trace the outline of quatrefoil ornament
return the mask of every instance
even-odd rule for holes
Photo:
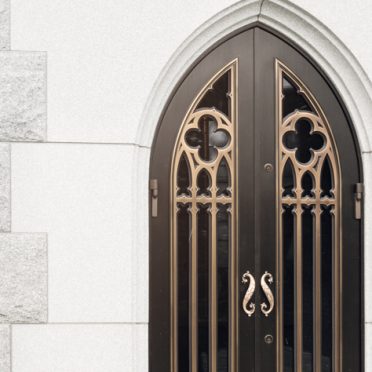
[[[213,161],[217,156],[218,150],[227,146],[230,140],[230,136],[228,132],[222,129],[217,129],[217,124],[214,118],[210,116],[205,115],[200,118],[198,122],[198,128],[191,129],[185,133],[185,140],[188,146],[199,149],[198,152],[200,158],[205,161]]]
[[[303,119],[299,119],[295,125],[295,130],[287,132],[283,137],[283,142],[284,146],[290,150],[296,150],[295,155],[297,160],[301,163],[307,163],[311,160],[313,152],[321,150],[325,144],[325,138],[318,132],[314,132],[312,123],[310,121]]]

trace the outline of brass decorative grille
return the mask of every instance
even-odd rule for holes
[[[277,268],[278,276],[277,296],[279,300],[277,315],[278,353],[278,372],[288,371],[341,372],[341,329],[340,325],[341,311],[340,301],[341,285],[341,228],[340,224],[341,200],[340,166],[336,147],[330,126],[324,113],[313,95],[301,80],[283,63],[276,61],[277,97],[277,136],[278,142],[277,165],[277,203],[278,207],[277,226],[278,243],[277,252]]]
[[[174,150],[171,181],[171,240],[172,244],[171,259],[171,305],[171,345],[172,353],[171,368],[172,372],[235,371],[235,366],[236,313],[234,298],[236,282],[235,278],[236,264],[235,230],[236,220],[236,151],[235,147],[236,129],[236,87],[237,59],[222,68],[204,87],[191,105],[182,123]],[[226,338],[226,352],[221,353],[219,342]],[[226,286],[220,288],[220,282],[226,281]],[[220,266],[222,261],[227,263],[228,267]],[[225,260],[219,259],[218,255],[225,255]],[[221,336],[227,326],[227,335]]]

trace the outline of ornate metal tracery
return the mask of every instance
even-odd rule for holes
[[[340,272],[341,268],[340,187],[340,170],[337,150],[329,123],[319,104],[301,80],[281,62],[276,61],[277,93],[277,131],[278,145],[277,172],[278,226],[278,248],[277,261],[279,277],[278,296],[279,301],[278,320],[278,370],[312,371],[316,372],[329,371],[341,372],[340,360],[341,352],[340,302],[341,284]],[[293,298],[284,291],[293,284]],[[305,276],[310,278],[310,282],[305,284]],[[329,319],[330,325],[325,322],[328,313]],[[294,319],[289,319],[288,314],[293,314]],[[292,335],[291,322],[294,326]]]
[[[172,372],[188,371],[195,372],[225,370],[235,371],[234,344],[236,336],[235,323],[234,281],[235,265],[235,222],[236,216],[235,167],[236,159],[235,144],[236,122],[236,80],[237,60],[234,60],[218,72],[202,89],[190,107],[183,121],[174,150],[171,181],[172,199],[171,205],[172,272],[171,288],[172,298]],[[178,351],[183,337],[188,339],[188,360],[182,361]],[[222,355],[218,349],[219,332],[226,341],[227,356]],[[180,278],[178,269],[182,260],[183,255],[188,274],[188,279]],[[198,293],[206,293],[208,303],[204,304]],[[188,233],[188,242],[186,248],[184,242]],[[188,295],[181,298],[184,291],[188,291]],[[227,335],[223,336],[227,323]],[[202,252],[203,247],[207,247],[207,252]],[[219,259],[218,255],[223,255],[225,259]],[[184,232],[185,224],[189,233]],[[182,306],[187,307],[183,314]],[[226,323],[220,320],[225,317]],[[185,285],[180,288],[183,280]],[[179,236],[183,235],[181,243]],[[224,280],[228,285],[223,285]],[[182,217],[184,222],[180,223]]]
[[[174,151],[171,182],[171,223],[172,255],[171,259],[172,327],[172,372],[236,371],[236,313],[234,296],[236,285],[236,147],[236,75],[237,61],[233,61],[216,74],[202,89],[190,107],[181,126]],[[278,238],[277,261],[277,299],[278,371],[325,372],[341,372],[341,346],[341,228],[340,224],[341,202],[340,168],[337,151],[330,126],[321,107],[302,81],[278,60],[276,66],[277,88],[277,230]],[[268,301],[260,304],[263,314],[268,316],[274,307],[274,297],[269,286],[271,274],[265,273],[260,283]],[[249,287],[242,305],[249,317],[255,312],[250,300],[252,295]],[[223,338],[226,343],[227,356],[222,356],[219,341]],[[180,349],[188,354],[181,361]]]

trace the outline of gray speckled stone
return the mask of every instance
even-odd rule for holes
[[[42,52],[0,52],[0,141],[42,141],[46,139],[46,53]]]
[[[0,232],[9,232],[11,227],[10,196],[10,145],[5,143],[0,143]]]
[[[9,50],[10,48],[10,0],[0,0],[0,49],[3,50]]]
[[[8,325],[0,325],[0,372],[10,372],[10,326]]]
[[[47,238],[46,234],[36,233],[10,233],[6,234],[0,234],[0,323],[41,323],[47,321]]]

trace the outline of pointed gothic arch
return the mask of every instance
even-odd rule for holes
[[[183,76],[200,60],[201,56],[216,46],[217,40],[221,41],[243,29],[258,25],[287,40],[316,64],[323,76],[327,78],[335,92],[341,100],[353,123],[352,129],[355,133],[355,140],[361,152],[370,150],[371,139],[367,129],[367,123],[372,121],[371,99],[372,95],[371,84],[361,66],[344,45],[335,35],[317,20],[294,5],[275,0],[265,2],[260,12],[257,2],[242,2],[219,14],[196,31],[177,52],[163,71],[150,95],[142,116],[141,125],[137,134],[137,141],[141,145],[150,147],[155,132],[156,124],[161,116],[162,111],[173,92],[177,89],[177,82],[183,80]],[[295,23],[297,27],[290,27]]]

